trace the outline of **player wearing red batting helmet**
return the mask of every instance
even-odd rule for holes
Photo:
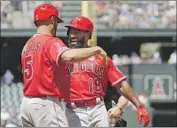
[[[66,109],[69,126],[74,127],[78,127],[82,126],[89,127],[109,127],[108,116],[109,112],[109,118],[116,118],[120,117],[120,112],[123,107],[121,103],[119,103],[114,107],[107,112],[103,99],[105,95],[106,90],[108,81],[112,84],[112,86],[119,89],[122,95],[131,101],[137,108],[138,119],[140,120],[144,119],[145,123],[144,126],[148,126],[150,118],[145,108],[139,100],[131,87],[126,81],[126,76],[113,64],[112,60],[108,57],[108,61],[106,64],[102,56],[95,57],[97,56],[91,56],[91,57],[81,62],[69,63],[63,63],[59,68],[62,75],[61,79],[62,91],[61,91],[64,97],[64,99],[67,103],[67,109]],[[92,34],[94,28],[92,22],[87,18],[83,16],[77,16],[71,19],[70,25],[65,26],[69,29],[67,33],[69,40],[69,46],[73,48],[75,47],[84,48],[88,48],[88,41]],[[122,100],[126,100],[125,98]]]
[[[37,6],[34,12],[34,22],[40,20],[46,20],[50,18],[52,16],[53,16],[57,17],[58,24],[59,23],[63,22],[64,21],[57,16],[59,16],[59,13],[56,7],[50,4],[43,4],[38,6]]]
[[[82,16],[77,16],[73,18],[72,19],[69,25],[64,26],[68,28],[69,28],[69,27],[81,30],[91,32],[92,33],[94,29],[94,27],[92,21],[86,17]]]
[[[21,61],[23,77],[24,87],[23,91],[24,95],[24,98],[21,105],[20,110],[20,114],[23,126],[26,127],[68,127],[68,124],[64,110],[65,110],[62,100],[60,79],[58,68],[61,62],[71,62],[80,61],[89,57],[93,55],[101,55],[99,54],[105,55],[105,52],[99,47],[88,48],[78,49],[70,49],[65,45],[61,39],[55,37],[57,29],[58,24],[63,21],[58,17],[59,13],[56,7],[50,4],[42,4],[37,6],[34,12],[34,22],[37,28],[36,32],[26,43],[22,51],[21,56]]]
[[[57,27],[57,23],[60,23],[64,21],[62,19],[58,17],[59,15],[59,13],[56,7],[50,4],[42,4],[38,6],[37,6],[34,12],[34,22],[36,25],[36,22],[41,21],[45,21],[51,18],[52,16],[55,17],[55,18],[57,22],[56,22],[52,25],[54,25],[54,35],[56,35]]]
[[[94,28],[92,21],[91,21],[87,18],[83,16],[77,16],[73,18],[72,19],[69,25],[65,26],[66,27],[68,28],[67,34],[69,37],[69,42],[68,42],[70,47],[83,47],[82,44],[83,46],[85,42],[89,39],[91,39],[91,36],[93,32]],[[85,32],[89,33],[89,38],[87,39],[84,38],[86,37],[82,37],[82,38],[77,41],[79,42],[73,42],[73,38],[74,37],[70,36],[69,35],[70,28],[74,28],[75,29],[80,30],[84,33]]]

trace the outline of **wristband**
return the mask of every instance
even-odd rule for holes
[[[123,113],[122,107],[121,109],[119,106],[115,106],[121,111],[121,116]]]

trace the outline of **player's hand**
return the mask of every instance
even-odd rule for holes
[[[117,118],[119,119],[121,117],[122,113],[123,112],[119,109],[121,108],[119,108],[116,106],[108,110],[108,115],[110,119],[114,118],[118,119]]]
[[[104,57],[102,58],[104,59],[106,66],[108,62],[107,57],[107,53],[100,47],[99,46],[95,46],[95,47],[97,50],[95,54],[96,57]]]
[[[108,56],[107,55],[107,54],[101,47],[97,46],[95,46],[96,50],[95,56],[96,54],[96,56],[100,56],[100,55],[104,57]]]
[[[147,111],[144,106],[144,104],[143,106],[142,104],[138,106],[137,109],[137,113],[138,121],[141,125],[142,121],[143,119],[144,121],[144,127],[147,127],[148,126],[150,121],[150,117]]]

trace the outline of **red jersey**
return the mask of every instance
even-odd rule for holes
[[[115,66],[110,58],[108,58],[108,62],[107,66],[104,61],[103,63],[103,58],[98,58],[93,56],[88,59],[79,63],[69,63],[63,64],[60,68],[61,73],[62,75],[61,79],[62,89],[61,88],[62,92],[65,101],[73,102],[74,101],[78,101],[89,100],[98,97],[104,97],[107,87],[108,81],[113,84],[111,85],[113,86],[122,81],[126,79],[126,78],[122,72]]]
[[[58,59],[62,52],[63,52],[67,49],[68,49],[63,42],[59,39],[46,34],[36,34],[28,40],[23,49],[21,55],[22,72],[23,74],[24,89],[23,91],[25,96],[56,96],[60,97],[59,85],[57,68],[58,63]]]

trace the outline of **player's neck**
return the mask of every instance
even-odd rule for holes
[[[53,36],[51,31],[46,27],[44,26],[40,26],[39,28],[38,26],[36,33],[41,34],[46,34],[52,36]]]

